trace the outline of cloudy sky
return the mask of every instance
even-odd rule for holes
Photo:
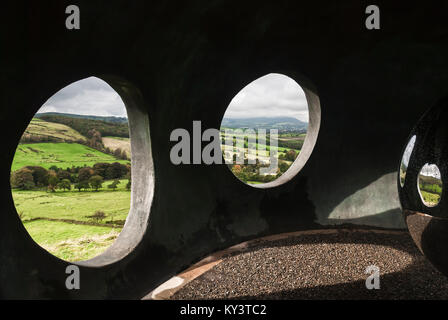
[[[232,100],[225,114],[226,118],[264,117],[287,116],[294,117],[302,121],[308,122],[308,108],[304,92],[296,82],[287,76],[272,73],[262,77],[254,81],[241,90]],[[73,83],[54,94],[41,108],[38,112],[57,112],[86,115],[114,116],[127,117],[125,107],[119,95],[104,81],[94,77],[90,77]]]
[[[47,112],[57,112],[74,114],[87,115],[112,116],[127,117],[125,106],[119,95],[104,81],[94,77],[90,77],[85,79],[75,82],[57,92],[45,102],[45,104],[39,109],[38,113]]]
[[[421,170],[420,173],[421,175],[434,177],[438,179],[441,179],[441,174],[436,164],[425,164]]]
[[[249,84],[238,93],[233,99],[229,105],[224,117],[229,118],[266,117],[270,117],[287,116],[294,117],[302,121],[308,122],[308,108],[304,92],[300,86],[292,79],[284,75],[272,73],[257,79]]]

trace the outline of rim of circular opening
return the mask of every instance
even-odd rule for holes
[[[278,73],[289,78],[296,82],[301,88],[304,91],[307,103],[309,121],[305,139],[302,148],[299,153],[299,154],[292,164],[281,176],[270,182],[258,184],[252,184],[246,183],[238,178],[234,173],[229,170],[238,180],[249,186],[256,188],[264,189],[276,187],[285,184],[296,176],[303,168],[309,159],[315,146],[320,129],[321,115],[321,111],[320,100],[316,90],[312,90],[289,75]],[[262,76],[254,80],[255,81],[264,76]],[[271,74],[269,73],[265,75]]]
[[[407,169],[409,165],[409,161],[411,157],[413,152],[414,152],[416,140],[417,136],[415,134],[409,139],[402,156],[400,164],[399,175],[399,183],[401,188],[403,188],[406,180],[407,170]],[[405,153],[409,148],[412,141],[412,146],[411,150],[409,154],[408,164],[405,173],[404,171],[403,181],[401,181],[401,167],[403,163]]]
[[[76,81],[80,81],[91,77],[95,77],[105,82],[115,90],[122,100],[125,106],[128,119],[131,154],[131,193],[130,208],[124,226],[115,241],[102,253],[88,260],[76,261],[68,261],[53,255],[44,248],[31,237],[29,238],[42,249],[49,253],[56,258],[71,264],[90,267],[100,267],[114,263],[124,258],[135,249],[140,242],[147,231],[149,221],[150,209],[153,199],[155,178],[150,135],[149,118],[142,95],[139,89],[129,82],[120,77],[108,75],[91,75]],[[59,90],[71,85],[69,84]]]

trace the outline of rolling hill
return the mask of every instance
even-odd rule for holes
[[[22,136],[21,142],[69,142],[73,141],[86,140],[86,138],[77,131],[66,125],[57,123],[53,123],[45,121],[41,119],[33,118],[28,126]]]
[[[37,143],[33,144],[20,144],[16,150],[11,169],[13,171],[17,170],[25,166],[40,166],[48,169],[52,166],[56,166],[65,169],[68,167],[77,166],[92,166],[96,163],[101,162],[114,163],[112,162],[126,163],[130,163],[130,161],[122,160],[117,160],[114,156],[104,153],[83,145],[75,143]]]
[[[252,118],[224,118],[221,124],[221,127],[234,128],[232,129],[241,128],[264,129],[277,129],[280,131],[307,131],[308,123],[304,122],[292,117],[256,117]]]
[[[89,130],[94,129],[100,132],[102,136],[129,137],[129,130],[127,120],[124,122],[120,122],[117,117],[117,122],[113,122],[109,121],[110,117],[105,117],[74,115],[69,115],[54,113],[43,113],[41,114],[36,114],[36,118],[37,117],[48,122],[63,124],[72,128],[77,131],[84,136],[88,136]],[[101,120],[97,119],[92,119],[88,117],[102,118]],[[105,119],[109,119],[106,121]]]
[[[83,119],[97,120],[106,122],[122,124],[128,122],[128,119],[125,117],[105,116],[85,115],[72,114],[66,113],[50,112],[47,112],[43,113],[38,113],[34,116],[37,118],[40,118],[48,116],[60,116],[72,118]]]

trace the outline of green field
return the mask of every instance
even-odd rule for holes
[[[27,220],[38,217],[66,219],[71,219],[79,221],[90,221],[86,216],[91,215],[97,210],[103,210],[108,216],[103,222],[114,220],[125,220],[130,206],[130,191],[126,190],[127,180],[120,180],[120,183],[114,192],[106,187],[113,181],[104,181],[103,188],[96,191],[80,191],[73,189],[70,191],[57,190],[56,192],[19,190],[13,189],[12,194],[17,212],[22,215],[22,220]]]
[[[90,259],[104,252],[114,241],[122,230],[129,212],[131,192],[125,188],[128,182],[123,172],[116,191],[108,187],[114,180],[104,181],[100,190],[86,189],[78,191],[72,182],[70,191],[59,188],[50,188],[49,177],[45,183],[34,184],[37,178],[33,176],[30,183],[34,187],[26,188],[22,185],[16,185],[29,190],[15,189],[11,190],[16,210],[26,229],[35,242],[54,255],[67,261],[77,261]],[[115,123],[85,119],[75,119],[50,115],[56,122],[49,122],[34,117],[22,136],[21,142],[17,148],[11,168],[12,172],[27,166],[38,166],[48,169],[54,166],[61,169],[47,172],[48,176],[57,174],[58,184],[64,180],[58,176],[65,172],[69,174],[71,181],[78,182],[79,170],[65,171],[69,167],[92,167],[98,163],[113,163],[130,164],[130,160],[118,160],[115,156],[99,151],[105,149],[102,141],[94,140],[90,130],[97,129],[112,136],[117,136],[128,131],[127,124]],[[111,141],[118,145],[130,145],[129,138],[115,138]],[[81,131],[92,137],[88,139],[80,133]],[[83,143],[96,146],[98,150],[87,146]],[[115,173],[108,174],[112,178]],[[75,124],[80,130],[74,129]],[[102,179],[106,174],[102,172]],[[130,158],[130,147],[128,155]]]
[[[431,206],[436,206],[440,201],[440,194],[435,193],[431,193],[423,190],[420,190],[421,195],[426,205]]]
[[[282,133],[278,135],[278,146],[275,148],[277,152],[278,166],[277,170],[268,174],[260,174],[260,170],[262,166],[268,166],[270,162],[270,158],[271,152],[275,149],[270,147],[270,137],[266,135],[266,144],[259,144],[257,138],[257,133],[246,134],[241,132],[225,132],[225,128],[221,127],[220,135],[221,143],[221,149],[225,160],[233,174],[242,181],[248,184],[260,184],[269,182],[274,180],[287,171],[299,154],[302,146],[306,137],[305,133],[294,132]],[[244,156],[244,164],[233,164],[234,156]],[[225,139],[229,137],[232,137],[233,146],[223,144]],[[256,158],[260,163],[248,164],[249,160],[254,161]],[[249,144],[249,139],[253,140]],[[241,144],[241,146],[235,146]],[[232,163],[228,163],[230,160]]]
[[[27,230],[34,240],[51,253],[65,260],[76,261],[91,258],[102,252],[110,245],[121,230],[128,213],[130,205],[130,191],[126,190],[127,180],[120,180],[117,190],[113,191],[106,187],[112,181],[104,181],[103,188],[98,191],[59,191],[53,192],[12,190],[15,206]],[[106,216],[103,220],[97,221],[88,216],[92,215],[98,210],[105,212]],[[50,221],[46,219],[66,219],[72,222],[57,221]],[[84,222],[96,225],[89,225],[77,224],[73,222]],[[84,242],[85,246],[81,246]]]
[[[11,170],[14,171],[26,166],[41,166],[47,169],[54,165],[63,169],[74,166],[92,166],[96,163],[101,162],[105,162],[110,163],[114,162],[125,163],[130,163],[130,161],[124,160],[117,160],[114,156],[104,153],[83,145],[75,143],[37,143],[33,144],[21,144],[17,147]]]
[[[59,222],[40,220],[36,221],[25,221],[24,225],[35,242],[52,254],[66,261],[78,261],[91,259],[105,251],[114,241],[121,230],[114,228],[71,224],[63,222]]]

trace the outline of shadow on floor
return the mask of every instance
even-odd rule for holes
[[[448,299],[448,279],[435,269],[418,250],[407,232],[382,233],[365,230],[333,230],[330,234],[307,234],[295,237],[271,241],[257,241],[242,252],[228,255],[223,262],[186,285],[171,297],[173,299],[342,299]],[[385,273],[380,275],[380,289],[367,290],[365,284],[368,274],[362,274],[371,254],[379,263],[384,265]],[[277,268],[286,268],[287,272],[281,272]],[[337,271],[332,275],[330,265]],[[275,264],[277,260],[281,261],[278,267]],[[334,284],[336,278],[342,280]]]

